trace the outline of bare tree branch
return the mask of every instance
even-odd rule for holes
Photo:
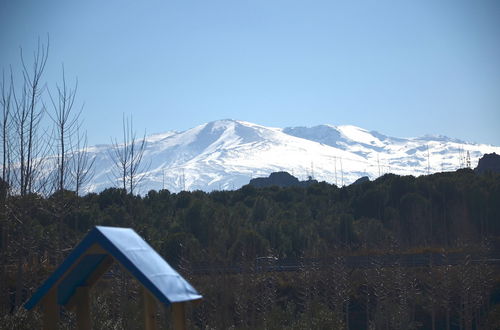
[[[52,104],[53,112],[48,114],[55,127],[55,134],[54,139],[56,142],[57,169],[56,174],[57,190],[62,191],[73,183],[69,181],[73,178],[69,173],[72,169],[68,164],[72,153],[76,152],[75,148],[72,144],[72,136],[78,133],[79,120],[83,107],[75,111],[74,106],[78,85],[77,80],[73,88],[69,87],[66,82],[64,66],[62,68],[62,86],[56,84],[57,94],[54,98],[51,92],[48,93]]]
[[[80,128],[78,125],[76,136],[76,142],[70,142],[70,144],[74,146],[75,150],[72,154],[71,162],[72,166],[71,174],[73,178],[75,190],[77,197],[80,193],[82,188],[85,184],[91,180],[94,174],[93,170],[95,158],[89,158],[88,146],[87,141],[87,136],[86,132],[80,135]],[[70,136],[70,140],[73,138]]]
[[[5,136],[6,141],[12,140],[5,146],[9,148],[8,156],[13,166],[10,181],[16,191],[23,196],[32,192],[37,184],[38,177],[43,158],[49,150],[44,140],[40,130],[40,124],[45,110],[41,98],[43,92],[45,88],[41,83],[41,78],[44,71],[48,56],[48,40],[46,45],[41,43],[39,39],[37,49],[33,56],[33,64],[30,70],[27,66],[21,49],[20,54],[22,65],[22,80],[18,94],[16,91],[13,77],[11,69],[11,107],[10,112],[12,136]],[[4,121],[9,119],[4,116]]]
[[[146,146],[146,138],[145,133],[142,139],[138,140],[135,132],[133,128],[132,118],[127,118],[123,115],[122,123],[123,135],[123,141],[120,145],[116,139],[112,140],[112,148],[109,155],[114,165],[112,170],[113,174],[113,179],[119,181],[123,190],[131,194],[132,194],[142,179],[138,174],[145,170],[143,166],[143,157]]]

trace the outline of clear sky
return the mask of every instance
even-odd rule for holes
[[[19,68],[19,46],[28,54],[35,49],[38,37],[50,36],[50,53],[46,76],[49,87],[53,88],[60,77],[63,62],[67,78],[79,77],[78,103],[85,103],[83,115],[91,144],[110,142],[110,137],[120,137],[122,113],[133,115],[135,129],[149,133],[187,129],[208,121],[229,118],[245,120],[268,126],[308,126],[328,123],[335,125],[351,124],[393,136],[408,137],[428,134],[440,134],[475,142],[500,145],[500,0],[347,0],[343,1],[245,0],[164,0],[160,1],[90,0],[80,1],[0,0],[0,68]]]

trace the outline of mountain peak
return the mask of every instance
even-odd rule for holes
[[[311,177],[319,181],[326,181],[340,186],[349,184],[364,176],[373,179],[386,173],[420,175],[440,171],[451,171],[465,166],[464,153],[468,151],[473,164],[485,153],[500,152],[498,147],[460,143],[455,140],[443,137],[433,138],[427,135],[424,139],[390,137],[352,125],[319,125],[312,127],[299,127],[275,128],[233,119],[224,119],[206,123],[181,132],[167,132],[148,136],[143,162],[150,165],[148,169],[138,174],[143,179],[139,192],[144,193],[152,189],[167,189],[172,191],[187,190],[214,190],[239,188],[255,177],[265,177],[274,172],[287,172],[301,180]],[[109,157],[111,145],[88,148],[90,155],[95,158],[95,177],[86,187],[87,191],[98,191],[111,186],[119,186],[109,178],[109,170],[114,165]]]

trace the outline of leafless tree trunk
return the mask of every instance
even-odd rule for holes
[[[0,99],[0,104],[2,107],[2,123],[1,121],[2,129],[1,137],[2,141],[2,154],[3,158],[2,163],[2,178],[7,185],[10,186],[10,146],[9,142],[11,123],[11,108],[13,104],[13,75],[11,70],[10,75],[10,83],[7,85],[5,81],[5,76],[3,72],[2,77],[2,83],[0,87],[1,96]]]
[[[75,150],[72,154],[72,159],[71,163],[73,168],[72,169],[71,174],[73,178],[75,190],[76,195],[79,196],[82,188],[93,176],[93,169],[95,158],[89,158],[89,155],[87,143],[87,137],[86,133],[81,134],[77,127],[76,138],[76,142],[71,142],[71,144],[75,146]]]
[[[128,127],[126,124],[125,116],[123,115],[122,121],[123,137],[123,143],[119,144],[116,139],[112,140],[112,149],[109,155],[112,160],[114,164],[114,175],[121,183],[122,189],[126,192],[127,184],[127,178],[128,168],[130,165],[130,160],[129,143],[127,139],[128,133]]]
[[[56,184],[57,190],[62,191],[72,184],[70,181],[73,177],[69,173],[73,168],[68,164],[72,157],[72,154],[76,152],[72,137],[78,133],[80,122],[79,120],[83,107],[75,111],[74,105],[78,84],[77,80],[73,88],[67,86],[66,81],[64,67],[62,69],[62,85],[56,85],[57,94],[54,98],[49,90],[49,94],[53,109],[53,113],[48,113],[55,127],[55,135],[54,140],[56,141],[55,145],[57,158]]]
[[[20,94],[12,93],[15,104],[13,119],[16,143],[15,148],[14,162],[19,164],[19,169],[16,176],[19,193],[23,196],[32,192],[41,162],[43,156],[47,149],[43,147],[40,134],[40,124],[44,112],[44,108],[40,101],[44,88],[41,84],[41,78],[44,71],[48,56],[48,44],[44,45],[39,42],[37,49],[34,54],[32,69],[27,68],[21,49],[21,56],[23,81]]]
[[[141,179],[137,177],[138,172],[140,172],[144,153],[146,145],[146,138],[145,133],[142,139],[138,140],[137,139],[135,131],[133,129],[133,124],[131,119],[130,122],[130,128],[129,132],[130,146],[130,155],[129,178],[129,191],[132,195],[137,185],[140,183]]]
[[[146,146],[145,134],[142,139],[138,140],[136,133],[133,129],[132,119],[129,119],[123,116],[123,141],[120,145],[116,140],[112,140],[113,148],[109,155],[114,163],[114,177],[119,180],[124,191],[128,189],[128,193],[133,194],[135,189],[140,182],[140,178],[137,177],[139,172],[144,169],[142,166],[142,161]]]
[[[2,80],[0,88],[0,105],[2,108],[2,130],[1,134],[2,142],[2,154],[3,158],[2,167],[2,181],[0,181],[0,238],[2,243],[0,246],[0,292],[6,292],[6,281],[8,253],[7,254],[8,244],[9,222],[7,216],[7,196],[9,189],[9,178],[10,171],[8,170],[9,158],[8,135],[9,137],[10,116],[10,112],[12,104],[12,72],[11,75],[11,83],[6,85],[4,72],[2,72]],[[4,307],[8,305],[5,299],[0,299],[0,311],[4,311]]]

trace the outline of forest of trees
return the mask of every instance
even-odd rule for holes
[[[500,281],[498,265],[488,262],[498,245],[500,230],[500,176],[496,174],[477,175],[469,169],[420,177],[385,175],[374,181],[340,188],[326,183],[317,183],[308,187],[258,188],[247,185],[236,191],[188,192],[173,194],[166,190],[152,191],[141,197],[113,188],[83,196],[64,190],[45,197],[39,194],[9,195],[3,182],[1,250],[2,270],[0,305],[5,324],[19,322],[34,325],[39,317],[36,313],[26,314],[20,306],[86,233],[95,225],[132,227],[142,236],[204,295],[204,301],[190,309],[189,321],[192,328],[271,328],[313,329],[318,328],[385,329],[422,328],[433,329],[489,329],[500,324]],[[100,307],[94,315],[96,325],[111,319],[118,328],[133,328],[134,320],[140,319],[138,301],[129,297],[137,293],[137,285],[115,268],[113,280],[102,280],[94,295]],[[420,265],[416,268],[401,264],[396,257],[390,264],[380,262],[380,255],[430,252],[446,257],[454,254],[455,263]],[[346,263],[347,256],[369,256],[365,265],[353,267]],[[291,271],[279,271],[267,265],[298,265]],[[66,210],[55,218],[61,202]],[[66,323],[71,324],[71,315],[67,315]]]

